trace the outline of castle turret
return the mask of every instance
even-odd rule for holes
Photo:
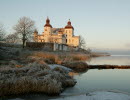
[[[65,31],[66,35],[71,36],[72,38],[74,31],[74,29],[72,25],[71,24],[70,18],[66,26],[65,27]]]
[[[51,32],[52,27],[50,23],[50,20],[47,16],[46,23],[44,26],[44,33],[45,35],[49,35],[53,32]]]
[[[70,18],[66,26],[65,25],[65,29],[73,29],[74,30],[73,26],[71,24]]]
[[[66,34],[67,39],[66,40],[67,44],[71,44],[72,42],[72,38],[74,35],[74,29],[72,25],[71,24],[70,18],[66,26],[65,27],[64,33]]]

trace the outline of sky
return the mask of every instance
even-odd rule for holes
[[[54,27],[58,28],[65,27],[67,23],[67,22],[70,18],[72,24],[74,28],[75,35],[79,35],[83,36],[86,41],[87,48],[88,47],[94,49],[116,50],[130,50],[130,0],[0,0],[0,21],[4,26],[8,34],[13,33],[13,29],[14,25],[16,25],[19,19],[20,18],[24,16],[30,17],[31,19],[35,21],[35,25],[37,28],[39,32],[39,34],[43,31],[43,27],[45,23],[47,16],[50,18],[51,24]]]

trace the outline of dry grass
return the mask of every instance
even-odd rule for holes
[[[52,53],[46,52],[35,52],[31,54],[32,57],[39,58],[43,58],[46,63],[52,64],[57,62],[58,56],[58,55]]]
[[[87,54],[78,53],[80,54],[75,54],[71,53],[73,54],[67,54],[67,58],[69,58],[73,61],[84,61],[90,58],[89,57],[89,56],[85,55]]]
[[[0,69],[0,96],[10,95],[15,94],[21,94],[33,92],[40,92],[45,93],[51,95],[62,93],[60,92],[63,91],[63,88],[71,86],[74,86],[76,83],[74,79],[68,75],[68,73],[61,68],[56,68],[52,70],[51,71],[50,67],[45,64],[41,64],[37,62],[36,62],[27,65],[23,67],[10,67],[9,65],[7,66],[1,66]],[[11,66],[13,66],[12,64]]]
[[[84,61],[89,59],[89,56],[85,54],[81,53],[75,53],[77,54],[73,53],[66,53],[62,52],[64,53],[61,53],[57,54],[59,53],[49,52],[34,52],[30,55],[27,56],[30,57],[35,57],[36,60],[36,58],[40,58],[44,59],[45,62],[49,64],[61,64],[65,62],[78,61]]]
[[[87,54],[79,52],[55,52],[39,51],[38,50],[36,51],[31,50],[27,49],[15,48],[6,47],[2,47],[0,50],[1,54],[5,54],[0,56],[2,56],[1,59],[10,60],[14,59],[18,61],[19,61],[24,64],[31,63],[32,63],[38,60],[43,60],[42,62],[49,64],[61,64],[65,62],[78,61],[82,61],[80,60],[84,61],[90,58],[89,57]],[[20,67],[19,64],[18,67]]]

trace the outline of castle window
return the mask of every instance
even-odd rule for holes
[[[67,29],[66,32],[67,34]]]

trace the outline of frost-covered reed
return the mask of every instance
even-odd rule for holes
[[[51,95],[58,94],[62,92],[65,87],[74,86],[76,84],[75,80],[71,77],[70,77],[66,71],[61,68],[54,68],[53,70],[48,66],[45,64],[40,64],[36,62],[35,62],[31,64],[27,64],[26,66],[20,67],[16,67],[12,65],[11,64],[11,68],[9,65],[3,66],[0,67],[0,96],[10,95],[15,94],[21,94],[35,92],[40,92],[45,93]]]

